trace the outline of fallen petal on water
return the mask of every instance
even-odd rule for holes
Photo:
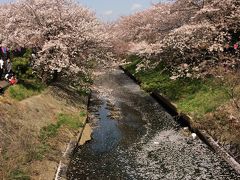
[[[197,136],[196,133],[193,133],[191,134],[193,139],[196,139]]]

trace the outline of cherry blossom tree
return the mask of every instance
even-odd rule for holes
[[[193,76],[197,77],[211,74],[211,69],[218,66],[224,66],[230,68],[239,66],[239,59],[238,46],[240,33],[239,28],[239,0],[228,0],[224,1],[218,0],[177,0],[176,2],[155,5],[151,8],[142,12],[134,14],[128,17],[124,17],[113,26],[115,40],[120,39],[129,45],[124,54],[136,54],[143,57],[143,63],[149,65],[152,63],[144,63],[145,59],[151,60],[153,65],[163,61],[175,77],[187,76],[189,77]],[[236,50],[230,53],[226,46],[231,47]]]
[[[95,14],[86,8],[80,6],[79,4],[72,0],[20,0],[15,3],[0,7],[5,10],[0,12],[5,15],[1,22],[1,42],[2,46],[11,47],[9,48],[24,47],[28,48],[35,47],[38,51],[37,58],[34,63],[34,68],[40,77],[45,81],[50,80],[54,72],[58,72],[62,77],[66,77],[70,80],[76,80],[79,75],[87,73],[89,61],[98,59],[106,55],[109,47],[107,34],[104,26],[95,16]]]
[[[114,26],[113,29],[115,32],[114,37],[117,37],[119,39],[125,40],[126,42],[135,43],[135,44],[139,42],[144,41],[151,46],[155,43],[159,44],[160,41],[172,30],[176,28],[180,27],[187,22],[188,22],[191,17],[189,14],[192,14],[192,12],[181,11],[177,11],[176,7],[171,3],[167,3],[163,4],[155,4],[151,8],[144,11],[133,14],[133,15],[121,18]],[[179,4],[183,7],[185,5]]]
[[[188,72],[193,71],[192,73],[198,75],[196,76],[211,74],[211,70],[219,66],[225,66],[228,70],[240,63],[239,62],[239,54],[235,53],[230,54],[225,48],[227,41],[232,41],[233,36],[239,37],[239,25],[235,23],[240,21],[239,15],[236,14],[239,8],[239,2],[234,0],[225,1],[225,2],[218,0],[214,0],[212,1],[205,1],[203,6],[193,15],[190,22],[186,24],[181,27],[174,30],[169,35],[165,37],[164,41],[167,42],[166,50],[171,51],[169,58],[174,64],[175,67],[180,67],[176,65],[179,64],[187,63],[189,66]],[[240,40],[235,40],[234,44],[235,43]]]

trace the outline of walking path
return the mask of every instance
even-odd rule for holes
[[[4,80],[0,80],[0,90],[7,88],[10,84],[6,81]]]

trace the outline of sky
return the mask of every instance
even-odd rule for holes
[[[101,19],[105,21],[113,21],[122,16],[131,14],[135,12],[143,10],[150,7],[153,3],[162,2],[165,0],[77,0],[79,3],[95,11],[97,16]],[[13,0],[0,0],[0,3],[8,2],[11,1],[15,1]]]
[[[143,10],[149,7],[154,3],[160,2],[162,0],[78,0],[79,3],[90,8],[91,9],[95,11],[98,17],[105,21],[113,21],[122,16],[131,14],[135,12]]]

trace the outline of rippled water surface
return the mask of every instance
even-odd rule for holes
[[[193,140],[187,131],[183,130],[163,108],[158,103],[142,90],[120,70],[113,70],[110,72],[98,75],[96,79],[90,106],[90,122],[94,128],[93,140],[78,149],[73,158],[68,171],[68,179],[74,180],[81,179],[133,179],[192,180],[207,180],[211,179],[222,180],[234,180],[240,178],[233,170],[204,144],[199,139]]]

